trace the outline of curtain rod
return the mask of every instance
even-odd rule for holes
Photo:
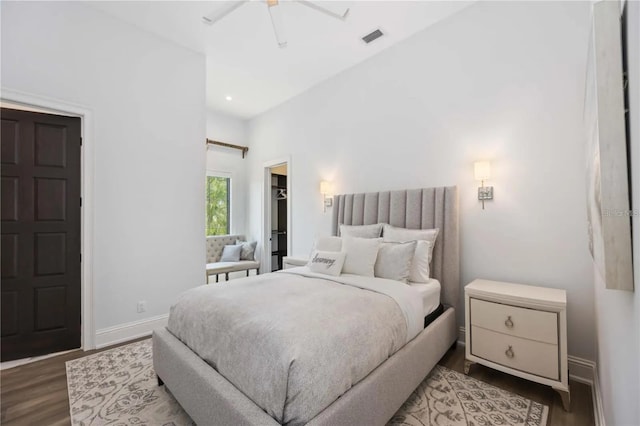
[[[206,139],[206,145],[216,145],[229,148],[241,150],[242,152],[242,157],[244,160],[245,156],[245,155],[248,151],[250,147],[226,143],[227,142],[222,142],[209,139]]]

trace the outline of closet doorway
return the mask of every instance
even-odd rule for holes
[[[282,160],[265,163],[265,171],[264,222],[264,250],[262,263],[264,271],[271,272],[283,269],[283,259],[291,250],[291,235],[290,210],[291,202],[290,191],[291,183],[290,160],[283,161]]]

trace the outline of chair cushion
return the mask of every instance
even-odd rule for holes
[[[259,269],[259,262],[255,261],[240,261],[238,262],[220,262],[208,263],[206,266],[207,275],[220,274],[220,273],[233,272],[254,269]]]

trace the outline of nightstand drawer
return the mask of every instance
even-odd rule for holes
[[[559,380],[558,355],[558,346],[510,336],[473,326],[471,337],[471,354],[505,366],[554,380]]]
[[[558,345],[558,322],[557,313],[536,310],[519,307],[472,298],[470,299],[471,319],[471,325],[526,339]]]

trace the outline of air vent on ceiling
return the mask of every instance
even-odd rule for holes
[[[376,30],[368,34],[363,37],[362,38],[363,41],[368,44],[384,35],[380,29],[376,29]]]

